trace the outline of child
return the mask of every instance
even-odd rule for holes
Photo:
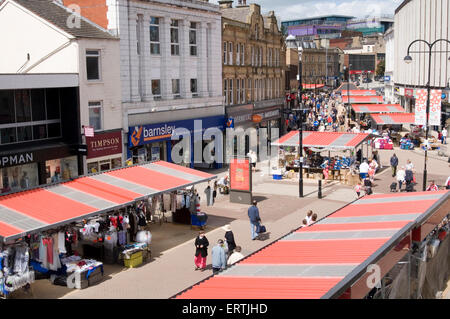
[[[307,216],[305,218],[306,224],[309,224],[311,220],[313,213],[312,209],[311,211],[310,209],[307,213]]]
[[[358,182],[355,187],[355,191],[359,199],[360,196],[361,190],[362,187],[360,182]]]
[[[300,227],[301,228],[309,226],[308,225],[308,223],[306,219],[303,219],[302,224]]]

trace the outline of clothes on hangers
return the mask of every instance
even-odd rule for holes
[[[15,249],[14,267],[13,268],[14,273],[21,274],[25,273],[28,269],[29,259],[29,254],[28,247],[24,246],[16,246]]]
[[[65,242],[65,232],[60,231],[57,235],[58,237],[58,242],[57,240],[58,246],[58,251],[61,253],[67,253]]]
[[[163,195],[163,206],[165,211],[170,211],[171,209],[171,195],[166,193],[164,194]]]

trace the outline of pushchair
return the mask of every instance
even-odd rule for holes
[[[397,184],[396,182],[392,182],[390,186],[390,191],[393,192],[397,192]]]

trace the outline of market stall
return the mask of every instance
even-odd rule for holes
[[[348,95],[353,96],[376,96],[377,94],[375,90],[342,90],[341,93],[342,96]]]
[[[381,96],[351,96],[343,95],[342,98],[342,102],[344,103],[348,103],[349,99],[351,104],[371,104],[369,103],[375,104],[379,104],[383,103],[383,97]]]
[[[148,223],[164,217],[164,213],[172,212],[172,217],[177,210],[193,205],[195,214],[197,207],[197,193],[193,185],[215,179],[216,176],[162,161],[157,161],[146,164],[117,169],[98,174],[93,174],[70,181],[53,185],[0,196],[0,294],[6,296],[38,279],[48,278],[55,284],[80,289],[96,283],[103,277],[103,263],[123,263],[125,267],[136,267],[149,258],[151,234],[146,227]],[[178,192],[192,191],[192,197],[184,193]]]
[[[362,157],[362,146],[372,138],[372,134],[361,133],[321,132],[311,131],[303,132],[303,142],[304,151],[306,155],[303,160],[303,173],[305,178],[322,179],[325,166],[328,167],[329,172],[328,179],[332,179],[342,181],[349,183],[354,183],[352,176],[356,176],[354,165],[359,157],[355,153],[357,147],[360,157]],[[271,144],[280,147],[278,157],[275,162],[271,162],[271,172],[275,179],[281,179],[283,176],[288,178],[293,176],[294,172],[298,172],[300,161],[298,156],[299,138],[299,131],[292,131]],[[332,152],[334,156],[330,156]]]
[[[375,148],[382,149],[393,149],[393,145],[401,146],[402,149],[411,149],[414,147],[412,142],[402,137],[400,137],[400,133],[402,129],[402,125],[406,124],[408,125],[414,123],[415,117],[414,113],[389,113],[381,114],[372,113],[370,116],[372,120],[372,128],[378,131],[385,130],[389,132],[389,134],[384,134],[384,136],[379,138],[374,141]]]

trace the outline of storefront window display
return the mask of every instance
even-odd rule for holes
[[[39,186],[38,167],[37,163],[32,163],[28,164],[5,168],[0,169],[0,179],[1,193],[4,193],[18,191],[33,187]]]
[[[68,180],[72,178],[78,177],[78,168],[77,159],[76,155],[71,157],[63,158],[64,159],[50,160],[45,162],[46,169],[47,175],[47,183],[53,183],[61,181]]]
[[[108,170],[122,167],[122,161],[121,157],[117,157],[119,158],[108,159],[94,162],[87,163],[88,174],[89,173],[96,173],[106,171]]]

